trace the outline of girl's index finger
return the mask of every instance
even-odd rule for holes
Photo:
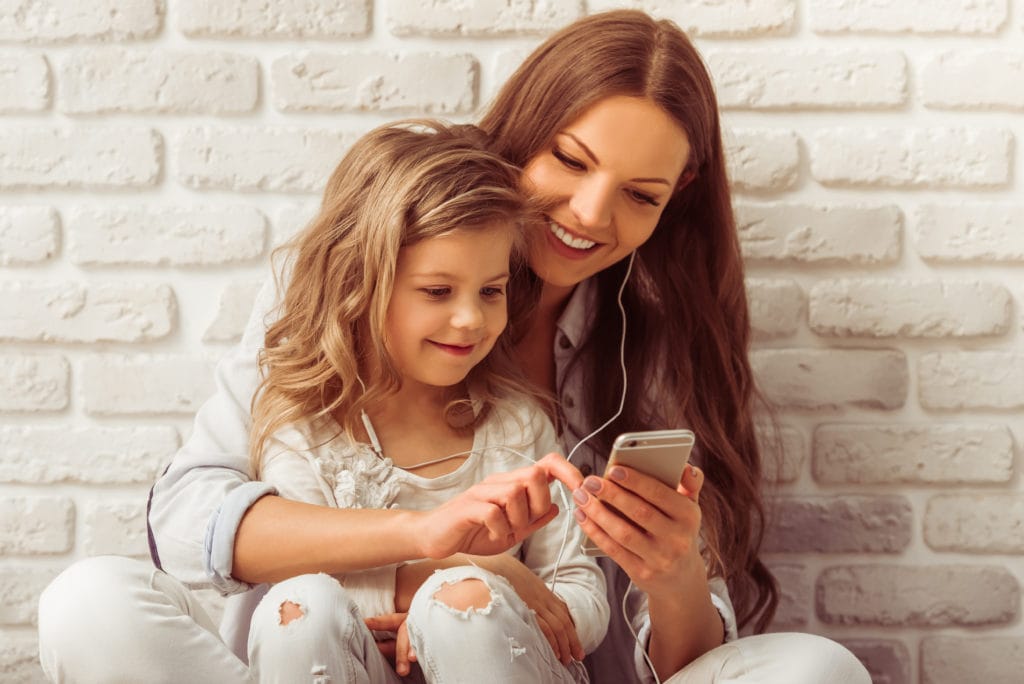
[[[572,464],[559,454],[553,452],[548,454],[538,461],[537,465],[547,473],[549,479],[556,479],[566,486],[571,491],[576,490],[581,484],[584,478],[578,468]]]

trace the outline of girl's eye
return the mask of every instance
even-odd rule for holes
[[[566,167],[575,171],[582,171],[586,168],[584,164],[567,154],[558,147],[554,147],[552,150],[552,155],[562,163]]]
[[[502,287],[498,286],[492,287],[485,287],[481,289],[481,295],[487,298],[494,298],[502,296],[504,293]]]
[[[430,287],[426,288],[421,288],[421,291],[425,293],[429,298],[436,299],[442,298],[450,293],[450,288],[446,287]]]
[[[635,201],[656,207],[660,206],[658,201],[652,196],[640,192],[636,190],[629,190],[629,194]]]

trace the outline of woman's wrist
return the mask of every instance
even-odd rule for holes
[[[646,646],[650,657],[661,679],[666,679],[703,654],[720,645],[724,639],[724,621],[711,600],[711,594],[702,562],[699,573],[692,575],[682,585],[687,589],[648,594],[648,601],[651,630],[650,640]]]

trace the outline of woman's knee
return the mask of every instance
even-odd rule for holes
[[[46,587],[40,597],[38,607],[38,627],[40,658],[44,670],[51,679],[59,679],[62,672],[84,671],[99,672],[89,664],[102,650],[107,657],[118,649],[128,647],[127,637],[142,634],[145,608],[133,601],[134,589],[148,584],[153,569],[148,563],[123,557],[104,556],[86,559],[69,566]]]
[[[780,642],[771,647],[773,651],[786,659],[785,670],[791,674],[793,682],[834,682],[838,684],[870,684],[871,678],[864,666],[851,651],[837,642],[822,636],[802,633],[779,633],[771,636]]]
[[[45,588],[39,599],[39,622],[41,637],[50,630],[73,623],[91,622],[98,626],[108,619],[124,619],[122,614],[126,607],[125,594],[130,587],[148,582],[153,568],[146,563],[128,558],[113,556],[100,556],[79,561],[68,567]]]

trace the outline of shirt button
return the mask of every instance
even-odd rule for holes
[[[563,403],[565,407],[569,409],[573,409],[575,405],[574,399],[570,396],[565,396],[563,399]]]
[[[565,335],[561,335],[558,342],[560,349],[568,349],[572,346],[570,340]]]
[[[592,467],[588,464],[583,464],[580,468],[580,473],[585,477],[589,476],[592,472]]]

